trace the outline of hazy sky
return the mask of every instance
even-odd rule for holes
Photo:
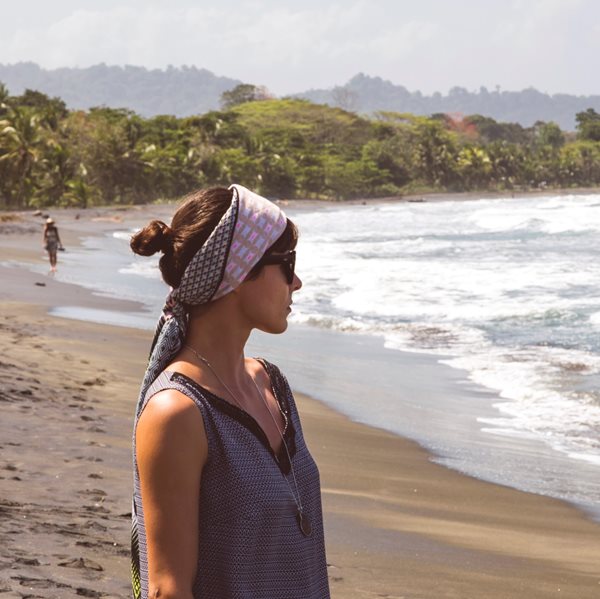
[[[208,3],[197,0],[0,0],[0,64],[31,60],[49,68],[64,66],[87,66],[101,62],[156,67],[194,65],[247,82],[266,85],[272,92],[283,94],[342,84],[358,72],[381,77],[412,90],[447,92],[455,84],[475,91],[480,86],[516,90],[531,86],[549,93],[600,94],[600,0],[293,0],[222,0]]]

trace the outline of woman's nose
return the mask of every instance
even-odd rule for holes
[[[302,280],[299,278],[297,274],[294,274],[294,278],[292,284],[292,290],[295,291],[299,290],[302,286]]]

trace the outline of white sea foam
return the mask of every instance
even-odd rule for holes
[[[302,232],[297,268],[306,286],[296,297],[296,321],[334,329],[382,335],[387,348],[449,354],[448,365],[466,370],[473,381],[498,392],[503,400],[496,405],[499,417],[480,422],[488,433],[535,438],[568,455],[592,462],[600,455],[600,400],[588,390],[577,390],[600,371],[600,343],[591,333],[600,323],[600,261],[593,258],[600,249],[600,196],[590,195],[454,202],[350,207],[293,215]]]
[[[595,465],[600,466],[600,455],[591,455],[587,453],[583,453],[569,452],[568,456],[573,459],[574,459],[590,463]]]
[[[115,231],[112,233],[112,237],[116,239],[124,240],[128,242],[133,234],[140,230],[139,228],[135,228],[137,229],[132,229],[128,231]]]
[[[139,276],[151,279],[156,279],[160,278],[160,272],[158,268],[158,260],[145,259],[147,260],[131,262],[128,266],[123,267],[118,270],[118,273]]]
[[[507,209],[510,205],[503,199],[478,202],[478,209],[470,215],[469,221],[481,228],[491,231],[540,231],[551,235],[566,232],[600,231],[600,208],[598,204],[598,196],[570,196],[539,198],[530,200],[513,211]]]
[[[506,351],[500,348],[488,347],[488,351],[475,353],[470,356],[441,361],[451,366],[468,371],[473,381],[498,392],[499,396],[506,401],[497,402],[495,406],[501,415],[495,418],[481,418],[480,422],[485,425],[482,430],[498,434],[506,434],[506,430],[529,435],[551,446],[558,451],[568,454],[576,453],[581,456],[587,455],[591,461],[600,456],[600,406],[589,393],[572,391],[568,384],[569,376],[600,372],[600,357],[590,355],[582,351],[548,347]]]

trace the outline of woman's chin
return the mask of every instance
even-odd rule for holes
[[[271,323],[267,325],[256,327],[263,332],[271,334],[280,334],[286,331],[288,326],[287,318],[282,321],[278,323]]]

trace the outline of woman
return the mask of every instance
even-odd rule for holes
[[[63,248],[55,222],[52,218],[48,217],[45,224],[43,234],[43,247],[47,250],[49,257],[51,269],[50,272],[55,274],[56,270],[57,258],[57,250]]]
[[[133,237],[130,245],[137,254],[148,255],[163,251],[159,264],[164,281],[172,287],[157,329],[136,412],[134,433],[133,580],[135,598],[225,599],[329,599],[325,556],[318,470],[305,445],[294,399],[286,380],[277,367],[264,360],[245,358],[243,349],[253,328],[276,334],[285,332],[293,293],[303,285],[294,271],[297,230],[275,204],[236,184],[228,189],[214,188],[192,194],[174,215],[170,226],[155,220]]]

